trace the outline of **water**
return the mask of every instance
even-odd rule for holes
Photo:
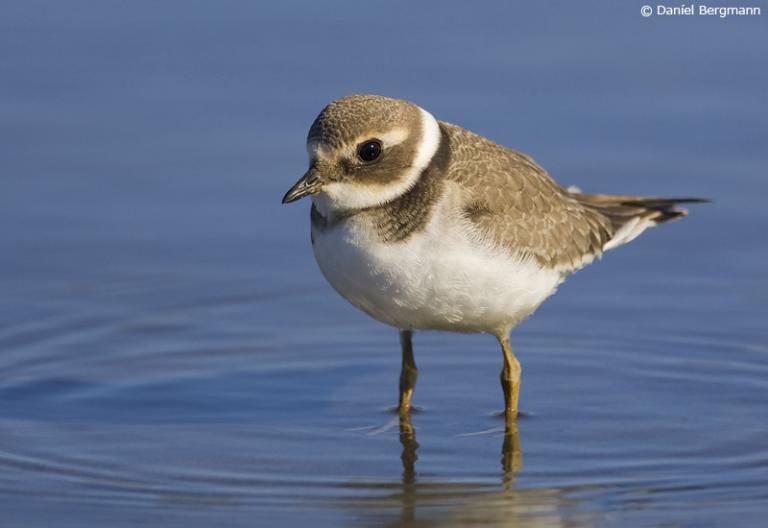
[[[641,18],[638,5],[599,2],[530,6],[429,3],[284,3],[267,8],[238,2],[78,2],[6,2],[0,26],[0,227],[0,525],[4,526],[399,526],[501,525],[530,526],[757,526],[768,515],[768,298],[765,197],[768,190],[768,84],[766,19]],[[688,219],[650,232],[575,276],[512,336],[524,369],[519,436],[505,438],[501,429],[500,351],[489,337],[418,333],[414,346],[421,373],[416,393],[415,436],[401,435],[389,409],[396,401],[399,352],[396,333],[352,309],[323,282],[310,253],[307,203],[282,207],[278,200],[305,168],[304,135],[312,119],[327,101],[358,91],[413,99],[435,114],[530,153],[563,184],[578,184],[586,191],[712,197],[714,204],[695,207]]]

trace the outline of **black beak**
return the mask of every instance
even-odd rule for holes
[[[314,194],[318,192],[322,185],[315,168],[313,167],[287,191],[281,202],[284,204],[296,201],[308,195]]]

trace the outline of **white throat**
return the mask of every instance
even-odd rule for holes
[[[312,196],[313,202],[322,215],[328,217],[332,215],[335,211],[366,208],[383,204],[392,200],[405,193],[415,185],[424,169],[428,166],[438,149],[440,142],[441,134],[438,122],[430,113],[419,107],[422,136],[419,142],[413,162],[396,182],[387,185],[374,187],[367,185],[361,185],[350,182],[335,182],[326,184],[321,192]]]

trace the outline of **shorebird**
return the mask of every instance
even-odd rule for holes
[[[399,330],[402,355],[399,403],[400,414],[409,413],[418,372],[413,353],[412,332],[422,329],[493,334],[504,352],[501,378],[507,420],[517,418],[521,370],[508,339],[512,329],[536,310],[567,277],[607,251],[632,240],[647,228],[684,216],[688,211],[676,207],[677,203],[703,201],[695,198],[666,198],[589,194],[563,189],[532,158],[460,127],[434,118],[430,113],[411,102],[372,95],[352,95],[326,105],[310,127],[307,140],[310,168],[283,197],[283,204],[311,195],[311,239],[315,257],[324,276],[337,292],[368,315]]]

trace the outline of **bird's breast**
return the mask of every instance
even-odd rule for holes
[[[449,330],[464,332],[495,332],[508,330],[533,311],[554,290],[561,279],[559,274],[552,270],[543,269],[533,262],[524,261],[508,251],[491,247],[476,239],[466,225],[464,218],[447,203],[440,203],[426,228],[401,241],[385,241],[380,238],[374,226],[363,217],[350,217],[331,226],[313,225],[313,250],[320,269],[331,285],[349,302],[376,319],[397,328]]]

